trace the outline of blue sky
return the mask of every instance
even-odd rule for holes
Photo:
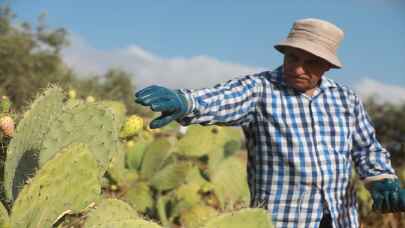
[[[282,63],[282,55],[273,49],[273,45],[286,36],[294,20],[309,17],[321,18],[333,22],[345,31],[345,37],[338,52],[344,66],[342,70],[332,70],[328,74],[331,78],[348,85],[366,91],[368,87],[383,85],[390,91],[398,91],[393,96],[405,96],[405,17],[405,3],[401,0],[375,0],[331,1],[312,0],[304,1],[235,1],[228,0],[182,1],[178,0],[166,1],[135,1],[71,0],[67,1],[35,0],[12,0],[10,5],[19,20],[26,20],[35,23],[37,16],[42,12],[47,12],[47,22],[52,27],[64,27],[71,33],[72,45],[66,53],[66,61],[83,73],[87,70],[97,71],[104,70],[108,66],[119,66],[133,72],[140,81],[139,85],[145,86],[149,84],[158,83],[172,87],[199,87],[212,85],[246,72],[273,68]],[[150,69],[138,69],[148,65],[162,70]]]

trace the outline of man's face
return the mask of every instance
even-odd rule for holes
[[[287,47],[284,50],[284,73],[283,77],[285,82],[291,87],[301,92],[311,92],[318,86],[323,74],[331,68],[330,64],[324,60],[318,57],[300,49]]]

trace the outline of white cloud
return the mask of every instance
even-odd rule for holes
[[[387,102],[395,104],[400,104],[405,102],[405,88],[400,86],[394,85],[389,85],[369,78],[365,78],[356,84],[355,89],[358,94],[363,98],[361,99],[366,99],[373,96],[377,102]]]
[[[105,72],[112,67],[119,67],[133,74],[137,90],[150,85],[155,84],[166,86],[173,89],[178,88],[197,88],[210,87],[216,84],[235,77],[264,70],[259,68],[252,67],[221,61],[211,57],[202,55],[189,58],[162,58],[136,45],[132,45],[124,49],[119,49],[108,51],[99,50],[94,48],[82,38],[75,33],[71,38],[71,46],[63,51],[63,57],[65,62],[82,75],[94,73],[101,74]],[[398,104],[405,101],[405,88],[394,85],[389,85],[369,78],[365,78],[353,86],[357,93],[364,99],[374,95],[378,102],[389,102]]]
[[[183,58],[179,57],[171,58],[162,58],[136,45],[132,45],[124,49],[119,49],[108,51],[99,50],[94,48],[78,35],[74,34],[71,38],[71,46],[65,49],[62,54],[65,62],[79,73],[88,75],[92,73],[102,74],[112,67],[118,67],[132,73],[134,76],[135,83],[138,89],[154,84],[165,86],[173,89],[178,88],[197,88],[210,87],[216,84],[238,76],[256,72],[263,69],[224,62],[211,57],[202,55],[189,58]]]

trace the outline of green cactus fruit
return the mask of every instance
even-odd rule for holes
[[[258,208],[254,208],[252,209],[243,209],[239,211],[235,211],[227,213],[222,214],[219,216],[211,219],[201,228],[244,228],[248,227],[261,228],[272,228],[271,218],[269,214],[266,210]]]
[[[153,208],[154,204],[154,202],[150,188],[147,182],[141,181],[139,181],[136,183],[127,190],[123,196],[122,200],[123,200],[128,203],[139,212],[144,213],[149,209]]]
[[[120,132],[120,136],[121,138],[125,138],[133,136],[137,133],[143,129],[144,121],[142,118],[142,117],[135,115],[130,115],[126,120]]]
[[[98,227],[97,228],[162,228],[160,225],[156,224],[156,223],[141,219],[126,219],[128,220],[116,221],[112,222],[108,222],[100,226],[96,226]],[[96,228],[96,227],[92,227],[92,228]]]
[[[142,177],[146,179],[150,179],[157,171],[161,169],[162,166],[171,153],[171,145],[167,140],[163,138],[159,138],[148,145],[144,153],[142,163],[140,169],[140,173]]]
[[[181,224],[186,228],[194,228],[199,227],[205,224],[209,219],[218,215],[219,213],[213,208],[208,206],[200,205],[196,205],[194,206],[188,210],[184,210],[181,214],[180,219]]]
[[[135,170],[135,171],[139,170],[143,157],[146,148],[148,144],[148,143],[143,140],[138,140],[135,142],[131,140],[131,141],[128,142],[126,150],[127,150],[125,161],[126,161],[126,167],[131,170]]]
[[[10,225],[10,221],[8,213],[6,209],[2,203],[0,203],[0,227],[3,228],[8,228],[12,227]]]
[[[128,204],[126,202],[116,199],[103,199],[97,206],[96,204],[96,209],[92,210],[88,215],[85,223],[83,228],[101,227],[105,223],[115,222],[118,221],[130,219],[134,219],[138,218],[137,212]]]
[[[11,106],[11,102],[9,98],[6,96],[2,96],[0,103],[0,110],[1,108],[0,112],[3,113],[9,113],[10,111]]]
[[[118,133],[114,125],[114,116],[109,110],[103,109],[94,103],[89,104],[81,104],[63,111],[57,119],[53,121],[50,129],[44,140],[39,159],[40,167],[57,153],[61,148],[73,142],[88,144],[100,166],[100,176],[102,176],[107,168],[112,158],[113,152],[117,152],[119,149],[119,144]]]
[[[189,162],[174,162],[166,165],[160,170],[151,178],[150,182],[153,187],[159,191],[163,191],[172,189],[184,183],[186,180],[187,175],[192,166],[193,165]]]
[[[214,190],[220,202],[222,210],[227,206],[233,207],[231,206],[237,202],[242,202],[246,203],[250,201],[250,196],[246,177],[247,179],[246,168],[244,162],[240,159],[236,157],[229,157],[221,162],[218,166],[214,172],[210,173],[211,182],[214,186]]]
[[[126,113],[127,111],[124,103],[116,101],[107,100],[104,100],[96,102],[98,105],[105,109],[109,109],[113,114],[115,118],[116,122],[117,131],[119,132],[123,125],[125,121],[126,117]]]
[[[51,124],[55,118],[59,116],[62,111],[63,101],[64,96],[62,90],[57,87],[50,87],[40,94],[39,94],[31,105],[28,111],[25,112],[23,117],[20,121],[12,138],[8,147],[4,171],[4,182],[5,194],[8,201],[13,201],[18,193],[20,188],[25,182],[30,177],[34,174],[35,170],[38,166],[37,161],[37,154],[41,148],[42,143],[49,130]]]
[[[77,213],[96,201],[100,198],[101,185],[99,175],[99,167],[93,155],[89,150],[88,146],[84,144],[71,144],[57,153],[55,157],[47,162],[37,173],[29,184],[25,185],[15,202],[12,209],[11,216],[12,227],[17,228],[22,227],[26,228],[35,227],[50,227],[55,223],[58,216],[69,210],[73,213]],[[79,186],[79,188],[72,188],[72,186]]]

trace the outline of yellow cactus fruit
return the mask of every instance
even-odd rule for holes
[[[68,95],[69,99],[75,99],[76,97],[76,91],[72,89],[68,91]]]
[[[132,148],[135,144],[136,143],[132,140],[128,140],[130,141],[127,141],[127,148]]]
[[[8,137],[12,137],[14,133],[15,123],[14,125],[14,120],[9,116],[2,116],[0,120],[0,128],[4,135]]]
[[[86,98],[86,102],[92,103],[90,102],[95,102],[95,98],[92,96],[87,96]]]
[[[144,124],[142,118],[136,115],[132,115],[128,117],[122,128],[120,133],[120,137],[124,138],[129,137],[134,135],[143,129]]]

